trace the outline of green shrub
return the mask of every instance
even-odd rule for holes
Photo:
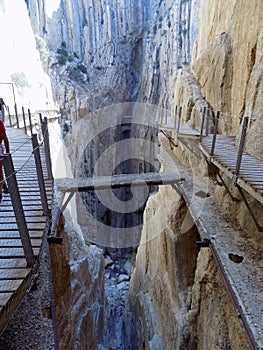
[[[24,72],[15,72],[10,75],[11,80],[17,87],[19,95],[23,96],[25,89],[30,87],[30,85],[26,77]]]
[[[35,35],[36,47],[39,52],[40,56],[40,59],[42,63],[46,63],[48,59],[49,53],[48,55],[48,51],[45,40],[44,39],[37,35]]]
[[[68,53],[66,49],[66,43],[64,42],[62,42],[60,47],[57,50],[57,55],[58,63],[61,65],[65,65],[68,59]]]

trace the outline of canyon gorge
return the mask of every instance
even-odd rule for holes
[[[239,143],[244,115],[250,118],[244,149],[259,161],[263,162],[263,102],[263,2],[259,0],[61,0],[26,0],[25,3],[43,68],[50,78],[54,100],[59,107],[60,119],[71,127],[64,140],[64,154],[69,168],[62,177],[77,177],[156,172],[174,172],[189,191],[189,203],[179,190],[169,185],[139,187],[78,193],[61,216],[57,229],[57,236],[63,238],[63,244],[49,244],[56,314],[56,331],[58,349],[125,350],[146,349],[157,350],[254,349],[222,278],[215,258],[208,246],[200,247],[196,242],[202,241],[205,229],[212,236],[219,236],[220,251],[226,258],[225,269],[231,273],[235,284],[246,272],[246,262],[252,271],[255,260],[258,265],[257,278],[262,281],[262,234],[258,230],[243,201],[232,201],[229,191],[236,197],[240,196],[231,179],[222,172],[220,181],[200,150],[198,138],[179,137],[175,127],[181,106],[181,123],[200,131],[204,110],[215,113],[220,110],[219,134],[235,137],[235,144]],[[252,305],[248,313],[254,317],[250,324],[258,346],[263,346],[262,321],[263,310],[257,310],[257,305]],[[246,196],[260,225],[263,226],[262,203],[246,192]],[[7,346],[12,329],[12,320],[0,345]],[[192,201],[197,203],[199,218],[193,216]],[[211,122],[206,125],[210,134],[214,131],[215,125]],[[262,288],[256,292],[259,301],[263,297]],[[234,257],[243,257],[245,264],[236,261]],[[253,286],[247,286],[247,301]],[[16,329],[18,336],[25,331]],[[44,349],[39,343],[35,349]],[[46,349],[55,348],[52,343]]]

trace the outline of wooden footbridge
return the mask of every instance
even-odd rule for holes
[[[49,145],[47,135],[47,119],[41,121],[43,141],[40,144],[36,133],[29,136],[22,130],[15,128],[7,127],[7,134],[10,142],[11,154],[2,157],[6,180],[9,191],[8,193],[3,193],[3,198],[0,204],[0,331],[2,331],[29,289],[33,281],[38,268],[39,258],[41,252],[43,240],[47,235],[50,225],[50,220],[53,180],[52,181],[51,165],[49,151]]]

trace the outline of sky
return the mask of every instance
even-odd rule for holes
[[[44,73],[36,46],[35,41],[27,11],[25,0],[0,0],[0,17],[1,49],[0,62],[1,66],[0,89],[0,97],[3,97],[6,103],[12,108],[14,104],[14,98],[19,108],[20,107],[30,108],[31,110],[38,109],[42,109],[48,107],[53,108],[53,105],[50,82],[48,76]],[[13,95],[10,74],[23,71],[31,87],[23,97],[19,96],[15,86],[15,98]],[[56,0],[49,0],[50,4],[52,1],[56,4]],[[50,12],[53,9],[49,7]]]
[[[52,16],[53,12],[57,11],[58,7],[59,9],[60,1],[62,0],[46,0],[45,3],[46,13],[48,17],[52,18]]]

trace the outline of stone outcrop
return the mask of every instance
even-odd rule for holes
[[[227,349],[248,349],[246,340],[225,290],[211,254],[209,250],[204,249],[198,252],[195,243],[197,233],[194,226],[182,234],[182,225],[187,211],[184,203],[179,201],[175,191],[171,193],[171,189],[167,186],[162,186],[158,193],[151,197],[148,201],[144,219],[145,225],[142,234],[142,243],[138,250],[135,268],[132,277],[127,304],[127,319],[131,322],[129,331],[131,335],[131,349]]]
[[[104,259],[101,250],[94,246],[87,247],[78,237],[78,232],[70,232],[70,226],[66,225],[67,232],[65,235],[64,224],[64,220],[61,218],[57,233],[58,237],[63,238],[63,245],[50,244],[50,250],[51,262],[54,290],[54,295],[56,307],[57,329],[60,349],[96,349],[98,344],[103,341],[103,337],[104,297]]]

